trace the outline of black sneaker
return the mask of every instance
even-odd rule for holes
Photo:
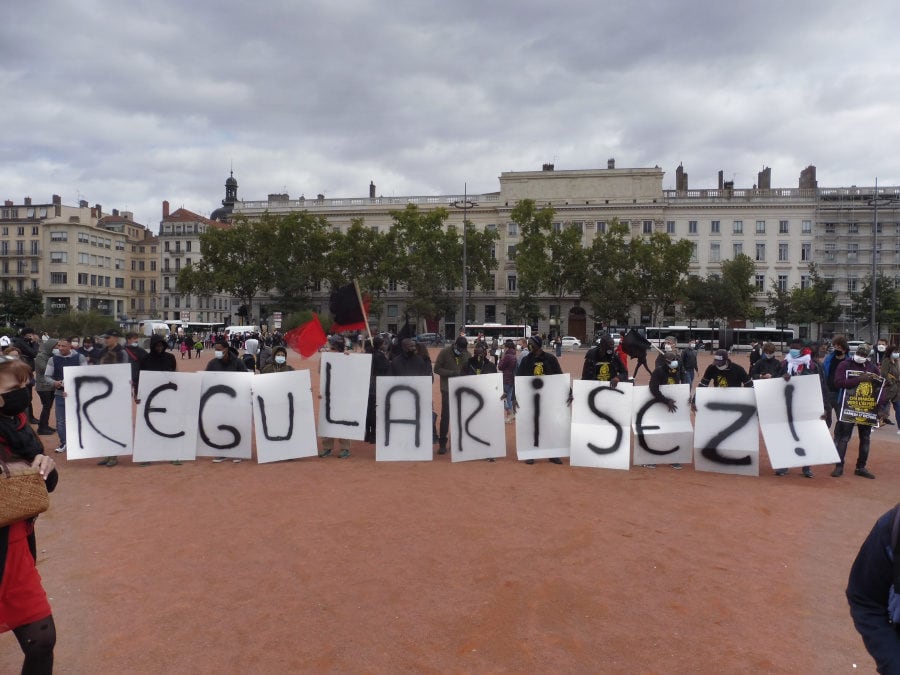
[[[329,450],[324,450],[317,455],[321,458],[325,458],[328,457],[332,454],[332,450],[328,449]]]
[[[533,459],[529,459],[525,460],[525,463],[529,465],[533,465],[535,462],[535,460]]]
[[[44,428],[39,427],[36,434],[44,436],[53,435],[56,431],[55,429],[48,427],[42,427]]]
[[[562,458],[555,457],[553,458],[549,458],[549,462],[559,465],[562,465],[563,463],[561,459]]]
[[[787,468],[783,468],[775,471],[775,475],[778,476],[784,476],[788,474],[788,470]]]
[[[870,479],[875,479],[875,475],[873,474],[864,467],[859,467],[855,469],[854,474],[858,476],[863,477]]]
[[[442,455],[447,453],[448,449],[446,445],[443,444],[439,446],[439,448],[437,454]]]
[[[813,472],[812,472],[810,467],[803,467],[802,472],[803,476],[806,478],[813,478]]]
[[[841,477],[843,474],[843,466],[839,465],[834,468],[834,469],[831,473],[831,477]]]

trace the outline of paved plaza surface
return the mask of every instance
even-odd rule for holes
[[[844,594],[850,563],[875,519],[900,497],[900,443],[894,426],[874,431],[870,465],[875,481],[853,476],[857,437],[848,450],[849,472],[839,479],[829,477],[831,466],[814,467],[815,479],[804,479],[796,468],[786,477],[774,477],[761,442],[761,477],[740,477],[668,468],[616,471],[559,466],[541,460],[531,467],[515,460],[513,425],[508,426],[506,459],[451,464],[446,454],[428,462],[374,462],[374,446],[354,441],[349,460],[312,458],[272,464],[192,462],[138,466],[126,458],[112,469],[58,455],[61,478],[49,512],[38,518],[38,564],[57,621],[57,673],[501,672],[851,672],[875,672],[851,621]],[[0,672],[17,672],[22,658],[11,634],[0,635]],[[579,376],[584,350],[563,354],[563,370]],[[177,360],[180,370],[201,370],[211,356],[208,349],[200,360]],[[291,353],[292,365],[311,368],[316,393],[318,358],[305,361]],[[43,437],[49,453],[57,445],[54,437]]]

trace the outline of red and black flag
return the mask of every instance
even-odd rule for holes
[[[327,341],[326,335],[322,327],[317,314],[313,312],[313,316],[311,320],[285,333],[284,338],[286,343],[290,348],[299,353],[305,358],[308,358],[317,352]]]
[[[652,344],[632,328],[628,332],[622,340],[622,349],[626,354],[632,358],[645,359],[648,351],[652,348]]]
[[[343,287],[333,290],[331,294],[329,306],[333,319],[333,323],[331,329],[333,333],[366,329],[366,322],[365,318],[368,311],[368,300],[360,301],[360,296],[355,284],[351,283]]]

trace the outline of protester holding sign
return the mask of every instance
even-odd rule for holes
[[[818,376],[822,393],[822,401],[823,419],[825,418],[828,408],[828,393],[824,378],[818,364],[809,348],[803,348],[803,343],[798,337],[791,341],[788,354],[780,365],[779,373],[787,382],[792,376],[813,375]],[[814,477],[810,466],[805,464],[802,468],[802,475],[807,478]],[[782,476],[788,473],[787,467],[775,470],[775,475]],[[766,343],[767,347],[772,343]]]
[[[339,442],[341,450],[338,456],[341,460],[351,456],[350,450],[351,440],[346,438],[323,437],[322,442],[322,450],[319,454],[319,457],[324,458],[331,456],[333,452],[335,441]],[[328,340],[329,351],[333,353],[340,353],[349,356],[346,350],[346,344],[344,338],[339,334],[332,334]]]
[[[870,346],[864,343],[858,347],[852,360],[845,360],[838,366],[835,376],[835,383],[841,390],[841,411],[836,425],[834,438],[840,461],[833,470],[832,477],[839,477],[843,475],[846,450],[855,425],[857,429],[859,438],[859,452],[854,475],[872,479],[876,477],[867,468],[871,431],[877,420],[876,411],[882,389],[880,384],[884,381],[878,374],[878,367],[869,360]]]
[[[0,529],[0,632],[12,630],[25,656],[22,673],[51,673],[53,665],[53,653],[56,637],[55,626],[50,606],[35,564],[36,547],[34,529],[34,518],[16,521]],[[21,360],[4,357],[0,361],[0,456],[7,465],[23,464],[38,469],[50,492],[56,487],[58,476],[53,459],[43,454],[42,444],[29,425],[26,412],[31,399],[28,383],[31,377],[31,368]]]
[[[448,449],[448,445],[450,417],[450,406],[448,378],[459,376],[463,366],[468,360],[469,356],[467,350],[469,341],[463,336],[458,336],[453,344],[441,350],[434,364],[434,371],[440,378],[441,406],[441,413],[438,438],[439,444],[438,454],[445,454]]]
[[[477,343],[473,349],[473,356],[468,359],[461,368],[460,373],[461,376],[488,374],[493,374],[497,372],[494,364],[486,358],[487,350],[484,343]]]
[[[675,400],[667,397],[660,391],[660,386],[664,384],[687,384],[683,366],[678,357],[678,352],[674,348],[666,350],[665,354],[668,360],[658,364],[651,376],[649,386],[650,391],[654,399],[664,404],[670,413],[678,412]],[[683,468],[681,463],[671,463],[672,468],[679,470]],[[651,469],[656,468],[655,462],[642,465]]]
[[[591,349],[586,353],[582,370],[581,379],[608,382],[613,388],[620,382],[628,380],[627,369],[616,354],[612,338],[605,334],[600,339],[599,344]]]
[[[560,364],[555,356],[543,351],[543,340],[540,335],[532,335],[528,340],[528,353],[520,362],[516,372],[516,376],[538,376],[563,374]],[[562,460],[558,457],[552,457],[548,460],[555,464],[562,464]],[[534,459],[527,459],[525,464],[534,464]]]
[[[886,358],[883,361],[881,367],[881,374],[885,379],[885,389],[883,397],[884,409],[882,414],[885,418],[884,422],[890,424],[889,415],[889,407],[893,407],[895,421],[900,421],[900,376],[900,351],[897,345],[889,345]]]

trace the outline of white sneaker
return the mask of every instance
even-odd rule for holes
[[[242,461],[242,459],[240,458],[234,458],[232,459],[233,463],[241,463]]]
[[[213,464],[214,463],[221,463],[225,461],[226,459],[226,457],[216,457],[212,459]]]
[[[66,450],[66,445],[64,444],[55,449],[56,454],[57,453],[64,453]],[[900,433],[900,431],[897,432]]]

